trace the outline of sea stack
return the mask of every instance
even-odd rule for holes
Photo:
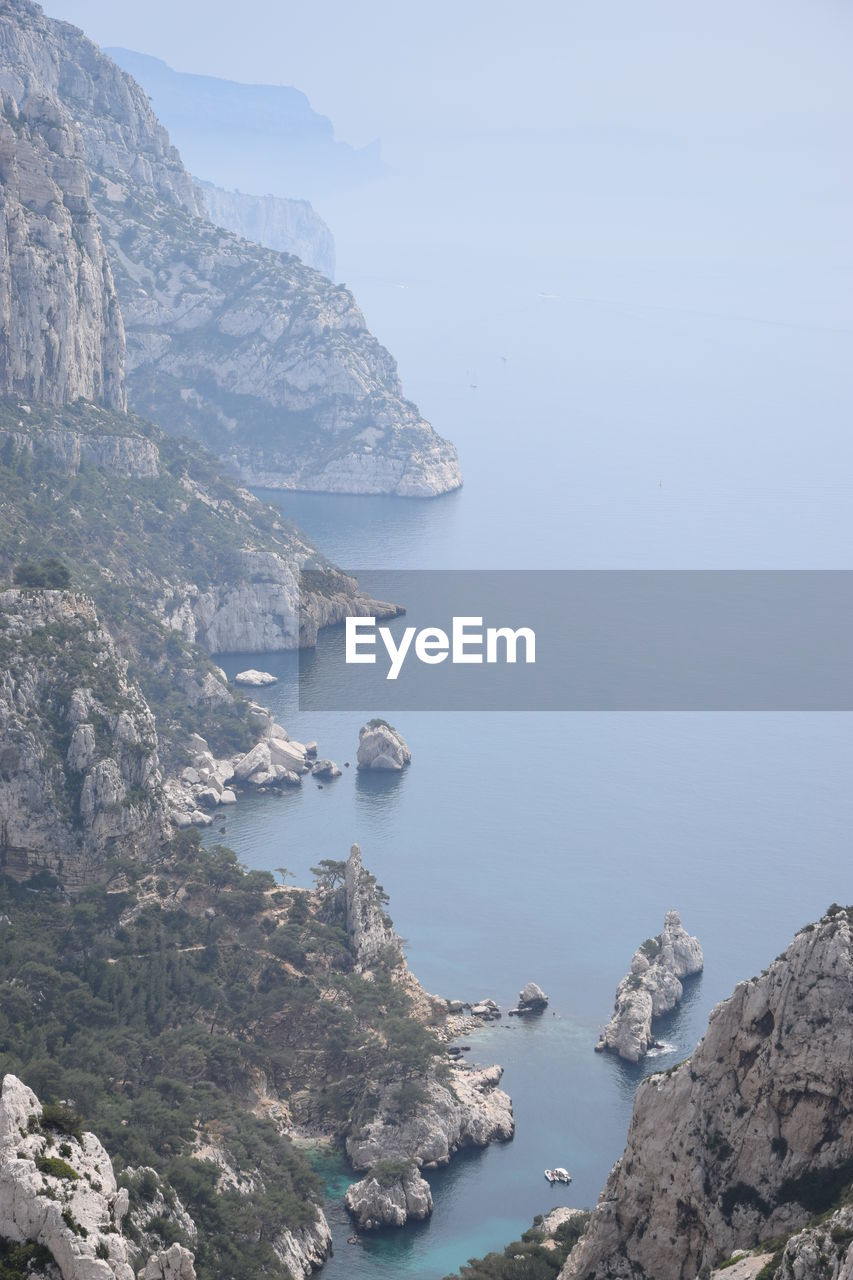
[[[638,1062],[656,1043],[652,1030],[652,1021],[674,1008],[684,995],[681,979],[701,972],[703,968],[703,953],[698,939],[689,935],[683,927],[677,911],[671,910],[666,913],[664,930],[656,937],[647,939],[635,953],[631,963],[631,970],[618,985],[614,1011],[596,1046],[596,1050],[611,1052],[630,1062]]]
[[[400,771],[411,762],[412,754],[401,734],[392,726],[382,719],[372,719],[360,729],[357,762],[359,770],[369,770]]]
[[[519,993],[519,997],[517,1013],[523,1015],[543,1012],[548,1004],[548,997],[541,988],[534,982],[528,982]]]

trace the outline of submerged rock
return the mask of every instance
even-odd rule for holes
[[[683,996],[682,978],[702,972],[703,964],[702,949],[698,939],[687,934],[676,910],[666,913],[664,930],[655,938],[647,939],[633,956],[630,973],[618,985],[614,1011],[596,1046],[597,1051],[613,1052],[628,1061],[637,1062],[656,1044],[651,1022],[676,1006]]]
[[[470,1010],[472,1016],[486,1020],[497,1020],[501,1018],[501,1012],[499,1007],[495,1001],[489,998],[473,1004]]]
[[[342,771],[334,761],[327,759],[319,759],[314,762],[311,768],[312,775],[320,778],[331,779],[342,776]]]
[[[359,770],[372,770],[400,771],[411,762],[412,754],[401,734],[392,726],[381,720],[372,720],[362,727],[359,734],[359,743],[357,755],[357,762]]]

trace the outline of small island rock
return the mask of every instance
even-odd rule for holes
[[[403,1226],[409,1220],[424,1220],[433,1212],[433,1202],[430,1187],[414,1163],[399,1172],[389,1161],[387,1170],[380,1168],[349,1187],[345,1197],[346,1207],[362,1230],[374,1230],[386,1226]]]
[[[368,721],[360,730],[357,763],[360,770],[375,770],[400,771],[411,762],[412,757],[411,752],[401,734],[392,726],[379,719]]]
[[[255,669],[248,669],[237,674],[234,678],[235,683],[245,686],[252,687],[264,687],[276,683],[278,678],[271,673]]]
[[[341,776],[342,772],[340,768],[334,761],[327,759],[318,759],[314,763],[311,769],[312,776],[328,779],[336,778]]]
[[[534,982],[528,982],[523,988],[519,994],[518,1012],[521,1014],[539,1012],[543,1011],[548,1003],[548,997],[541,988]]]

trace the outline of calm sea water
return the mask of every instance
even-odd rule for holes
[[[341,1200],[347,1170],[325,1161],[337,1250],[329,1277],[439,1279],[471,1257],[502,1246],[554,1204],[591,1205],[623,1144],[639,1070],[593,1053],[593,1047],[634,949],[674,905],[705,948],[706,968],[661,1032],[673,1049],[644,1068],[664,1067],[691,1052],[714,1004],[783,949],[797,928],[836,900],[853,900],[849,854],[853,815],[851,721],[844,715],[401,714],[394,717],[413,750],[413,766],[401,777],[363,777],[354,770],[360,714],[298,712],[295,654],[222,657],[230,675],[251,662],[279,675],[279,683],[258,695],[297,738],[318,738],[322,754],[351,765],[336,782],[274,797],[245,798],[216,825],[249,866],[291,868],[301,884],[321,857],[343,858],[355,839],[387,892],[413,968],[428,988],[452,998],[492,997],[509,1006],[527,980],[539,981],[552,998],[547,1014],[535,1021],[506,1019],[471,1040],[473,1059],[502,1062],[518,1120],[513,1143],[462,1156],[430,1178],[437,1209],[429,1223],[353,1244]],[[452,261],[349,278],[375,327],[400,355],[408,388],[439,428],[458,442],[467,481],[462,492],[429,502],[266,493],[338,563],[351,568],[849,567],[851,445],[843,328],[832,272],[811,272],[796,318],[788,315],[777,272],[684,264],[661,281],[652,263],[622,263],[618,283],[579,263],[561,273],[515,259],[489,262],[469,252]],[[549,1189],[542,1169],[563,1163],[575,1176],[570,1189]]]

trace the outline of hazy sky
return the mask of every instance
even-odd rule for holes
[[[786,120],[793,132],[818,122],[834,130],[850,122],[849,66],[853,49],[853,9],[846,0],[719,0],[703,4],[672,0],[611,0],[507,2],[503,0],[435,0],[419,6],[397,0],[243,0],[237,5],[216,0],[146,0],[145,4],[118,3],[114,0],[47,0],[46,11],[79,24],[96,41],[158,55],[177,68],[247,81],[292,84],[306,91],[314,108],[333,118],[339,138],[359,144],[381,135],[393,149],[397,133],[417,131],[419,127],[477,129],[578,127],[590,121],[676,128],[686,119],[715,130],[761,129],[764,124]]]

